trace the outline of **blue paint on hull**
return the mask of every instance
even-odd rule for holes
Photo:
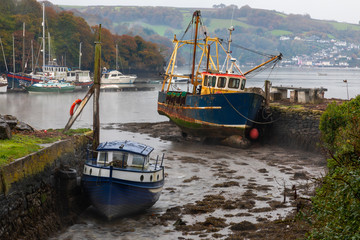
[[[146,183],[126,181],[112,178],[108,178],[85,175],[82,176],[82,184],[85,192],[89,197],[92,204],[95,207],[109,219],[121,216],[132,214],[140,211],[149,208],[156,203],[160,196],[162,188],[164,184],[164,180],[156,182]]]
[[[225,93],[202,95],[195,95],[188,93],[184,96],[179,96],[169,101],[169,95],[165,92],[159,92],[158,101],[158,110],[159,114],[165,115],[173,121],[185,132],[193,135],[213,137],[227,137],[233,135],[244,135],[246,130],[254,126],[256,120],[264,99],[260,94],[244,92],[238,93]]]
[[[38,83],[43,81],[41,79],[33,78],[32,78],[27,75],[24,75],[12,73],[8,72],[7,75],[8,89],[22,89],[23,84],[24,85],[28,86],[33,84],[34,83]]]

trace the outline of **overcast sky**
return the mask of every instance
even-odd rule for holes
[[[274,10],[288,14],[292,13],[295,14],[309,14],[313,19],[330,20],[335,20],[341,22],[355,23],[358,24],[360,19],[360,0],[235,0],[158,0],[76,0],[78,1],[70,0],[48,0],[57,5],[81,5],[85,6],[92,5],[109,5],[132,6],[164,6],[185,7],[198,8],[196,7],[210,8],[215,4],[222,4],[229,5],[233,4],[239,7],[246,5],[248,5],[253,8],[257,8]]]

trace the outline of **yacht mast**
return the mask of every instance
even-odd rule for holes
[[[22,51],[23,49],[22,56],[22,71],[24,74],[25,68],[25,22],[23,22],[23,47]]]
[[[51,40],[50,33],[48,30],[48,53],[49,51],[48,63],[49,65],[53,65],[51,57]]]
[[[3,55],[5,65],[6,69],[6,72],[8,72],[8,69],[5,56],[4,50],[1,38],[0,36],[0,42]]]
[[[82,42],[80,42],[79,51],[79,71],[81,68],[81,64],[82,50],[81,52],[82,46]]]
[[[31,47],[32,59],[31,63],[32,63],[31,67],[32,65],[32,71],[34,74],[34,52],[33,39],[31,41]]]
[[[116,44],[116,69],[114,70],[118,70],[118,44]]]
[[[14,34],[12,35],[13,41],[13,73],[16,73],[15,60],[15,54],[14,41],[15,41],[14,38]]]
[[[44,73],[45,61],[45,4],[43,1],[43,20],[42,24],[43,30],[43,37],[42,41],[43,45],[43,71]]]

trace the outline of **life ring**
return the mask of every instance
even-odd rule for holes
[[[75,100],[71,106],[70,111],[70,115],[71,117],[74,113],[74,109],[76,105],[81,103],[83,101],[80,99],[76,99],[78,100]]]

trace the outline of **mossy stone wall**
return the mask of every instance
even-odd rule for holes
[[[81,174],[86,154],[86,147],[88,143],[88,138],[84,135],[82,136],[74,136],[69,139],[60,141],[53,144],[38,152],[19,159],[6,166],[1,167],[0,174],[1,185],[0,190],[0,239],[45,239],[52,234],[60,229],[73,223],[76,218],[77,214],[87,207],[87,202],[82,199],[81,189],[76,183],[76,176]],[[61,176],[68,173],[73,173],[76,169],[76,173],[72,179],[67,179]]]
[[[273,119],[274,121],[271,127],[268,138],[269,142],[277,144],[282,146],[300,149],[313,152],[321,152],[321,143],[320,138],[321,134],[319,128],[320,118],[322,111],[299,108],[273,106],[271,108],[273,115]]]

